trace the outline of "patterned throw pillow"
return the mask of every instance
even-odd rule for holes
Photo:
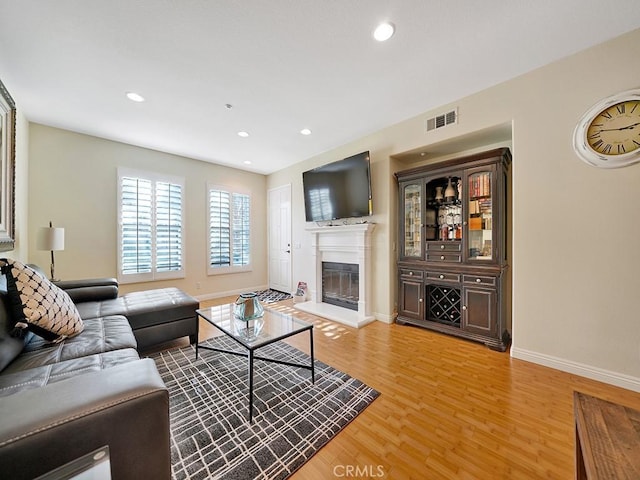
[[[84,325],[75,305],[67,293],[52,283],[40,273],[18,261],[7,259],[0,259],[0,268],[6,276],[8,295],[12,316],[15,323],[15,330],[19,333],[25,334],[27,329],[49,341],[59,341],[78,334],[84,329]]]

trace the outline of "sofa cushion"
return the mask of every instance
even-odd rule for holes
[[[114,350],[137,347],[136,341],[130,326],[126,318],[122,316],[111,316],[88,319],[84,322],[85,328],[81,335],[63,340],[54,344],[36,336],[26,345],[23,352],[2,373],[11,373],[50,364]]]
[[[33,368],[18,372],[0,375],[0,397],[13,394],[25,390],[40,387],[86,373],[98,371],[128,362],[140,360],[136,350],[129,348],[91,355]]]
[[[36,334],[50,341],[57,341],[79,334],[83,329],[83,322],[73,302],[67,293],[53,284],[38,271],[17,261],[3,258],[0,262],[2,270],[6,277],[10,309],[16,328],[23,329],[27,328]]]

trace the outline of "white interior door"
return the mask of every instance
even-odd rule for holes
[[[268,191],[268,201],[269,223],[268,227],[269,243],[269,288],[289,293],[292,293],[291,275],[291,185],[286,185]]]

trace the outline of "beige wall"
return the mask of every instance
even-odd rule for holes
[[[302,171],[365,150],[371,150],[374,220],[378,224],[374,233],[374,311],[379,320],[388,321],[395,307],[396,187],[391,173],[413,165],[391,157],[418,149],[433,153],[425,158],[448,157],[457,149],[461,152],[493,145],[508,124],[512,137],[498,142],[511,146],[514,160],[512,166],[512,278],[513,356],[518,357],[640,391],[640,327],[635,296],[638,285],[640,222],[640,164],[613,170],[596,169],[581,162],[572,150],[572,131],[583,113],[601,98],[640,86],[640,62],[630,60],[640,57],[640,29],[623,36],[484,91],[398,124],[268,176],[268,189],[292,183],[293,245],[293,276],[293,281],[310,280],[310,236],[305,230],[301,177]],[[459,108],[459,123],[434,132],[423,133],[425,118],[447,111],[451,107]]]
[[[202,298],[232,294],[267,285],[266,216],[266,183],[265,176],[63,130],[31,123],[29,130],[29,218],[28,223],[29,243],[29,261],[39,264],[48,272],[49,253],[36,250],[37,230],[50,222],[65,229],[65,250],[56,253],[56,276],[63,279],[117,276],[117,167],[124,167],[184,177],[186,181],[186,263],[186,279],[123,285],[121,291],[127,291],[176,286],[195,296]],[[207,221],[206,188],[207,182],[250,190],[252,198],[252,254],[253,268],[252,272],[207,276]]]

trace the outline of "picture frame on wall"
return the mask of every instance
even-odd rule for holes
[[[9,251],[15,249],[15,147],[16,113],[15,102],[2,82],[0,80],[0,251]]]

